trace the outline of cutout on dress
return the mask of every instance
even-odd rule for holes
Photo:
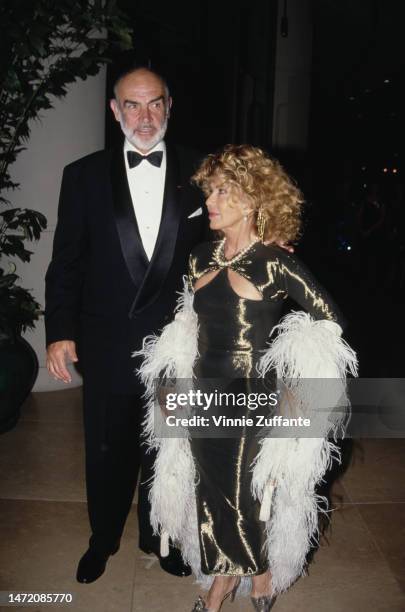
[[[213,270],[204,274],[199,278],[197,280],[194,285],[194,292],[196,292],[200,289],[209,284],[221,271],[222,270]]]
[[[244,277],[231,269],[227,269],[225,271],[229,285],[233,292],[240,298],[255,301],[262,301],[263,297],[259,290],[249,281]],[[194,291],[195,293],[212,282],[216,276],[225,270],[221,269],[210,271],[202,275],[194,284]]]
[[[228,280],[229,284],[232,289],[239,297],[250,300],[255,301],[262,301],[263,297],[259,290],[255,287],[253,283],[238,273],[231,269],[227,271]]]

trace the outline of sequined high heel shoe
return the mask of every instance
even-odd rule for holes
[[[194,605],[194,606],[191,612],[211,612],[209,608],[206,607],[206,603],[202,597],[198,595],[198,598]],[[226,594],[222,600],[219,610],[222,606],[223,602],[229,597],[231,602],[233,602],[235,598],[237,590],[241,582],[241,578],[238,578],[235,583],[233,589]]]
[[[251,600],[255,611],[258,612],[269,612],[273,606],[276,600],[276,596],[262,596],[257,598],[251,596]]]

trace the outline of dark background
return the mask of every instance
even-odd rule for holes
[[[136,63],[151,66],[166,77],[175,104],[169,128],[171,136],[178,142],[208,151],[242,138],[241,129],[244,119],[242,82],[246,73],[253,74],[262,87],[266,88],[266,111],[259,119],[254,104],[249,110],[248,140],[256,144],[269,145],[266,135],[271,131],[275,34],[277,11],[277,3],[272,1],[254,0],[249,3],[238,0],[227,2],[197,0],[189,3],[140,0],[120,0],[119,5],[133,18],[134,36],[134,51],[121,55],[110,71],[109,94],[115,76],[124,68]],[[108,138],[113,138],[116,131],[108,120],[107,127]]]
[[[282,12],[286,18],[283,25],[289,36],[294,36],[289,19],[289,1],[263,0],[240,1],[194,0],[190,3],[141,0],[120,0],[119,5],[132,18],[134,50],[118,56],[109,70],[107,97],[111,97],[111,86],[120,72],[134,65],[149,65],[167,78],[174,103],[168,134],[175,141],[208,153],[228,142],[247,142],[261,146],[281,161],[303,190],[307,200],[303,238],[294,248],[336,298],[348,318],[347,336],[359,352],[362,376],[404,376],[402,346],[405,338],[402,312],[405,292],[404,149],[404,43],[405,3],[399,0],[313,0],[311,8],[312,40],[311,94],[308,144],[305,150],[277,150],[272,141],[276,46]],[[109,113],[106,125],[107,146],[116,143],[121,134]],[[379,227],[367,238],[362,230],[375,221],[374,213],[381,216]],[[378,202],[378,209],[367,203],[369,199]]]

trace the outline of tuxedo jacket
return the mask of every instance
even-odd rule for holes
[[[194,246],[206,238],[208,222],[201,192],[189,182],[198,164],[199,157],[196,153],[167,143],[167,163],[161,222],[152,259],[148,260],[142,244],[128,184],[122,148],[99,151],[72,163],[64,168],[52,257],[46,276],[46,291],[45,322],[47,344],[60,340],[73,340],[77,343],[80,365],[84,377],[119,393],[139,392],[139,381],[134,371],[137,364],[131,357],[132,351],[139,349],[145,336],[159,331],[171,318],[187,267],[189,253]]]

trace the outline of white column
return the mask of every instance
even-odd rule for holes
[[[282,37],[280,32],[281,20],[283,12],[284,0],[278,0],[278,16],[275,75],[273,128],[273,146],[277,149],[291,149],[297,151],[303,151],[307,148],[309,116],[312,45],[311,0],[288,0],[287,7],[289,26],[288,37]]]
[[[31,132],[26,151],[21,152],[11,168],[12,179],[20,184],[20,189],[10,194],[11,206],[34,209],[41,212],[47,217],[48,227],[38,243],[27,243],[27,248],[34,252],[30,263],[18,264],[17,272],[21,278],[20,284],[31,291],[39,303],[44,307],[44,276],[50,260],[57,215],[57,208],[63,167],[74,160],[104,147],[105,96],[106,71],[104,67],[98,75],[72,84],[64,98],[55,100],[54,108],[42,112],[40,119],[31,123]],[[45,334],[43,316],[33,332],[28,332],[25,336],[36,352],[40,363],[40,371],[34,390],[39,391],[51,390],[67,387],[64,383],[54,381],[48,374],[45,367]],[[72,376],[74,386],[79,386],[82,381],[73,366],[69,366]]]

